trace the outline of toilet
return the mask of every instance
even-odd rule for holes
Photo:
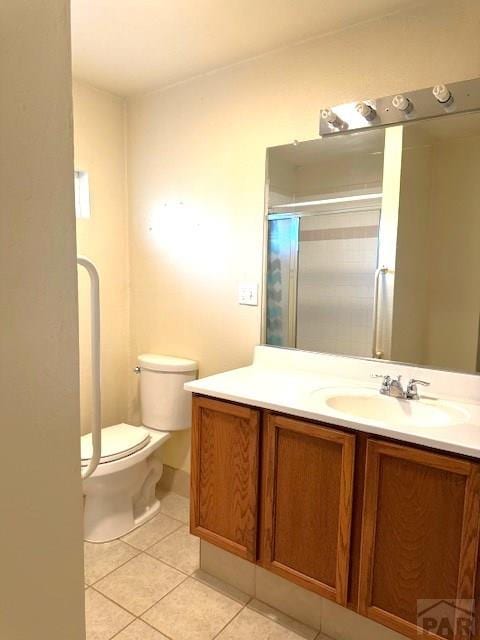
[[[153,354],[139,355],[136,371],[140,376],[140,398],[142,427],[122,423],[102,429],[101,458],[96,470],[83,481],[84,505],[84,539],[90,542],[105,542],[119,538],[152,518],[160,510],[160,503],[155,495],[155,488],[162,475],[163,466],[159,450],[175,431],[187,429],[191,427],[191,394],[183,389],[183,385],[197,377],[198,363],[192,360]],[[91,433],[81,437],[82,467],[86,467],[92,455],[92,442]]]

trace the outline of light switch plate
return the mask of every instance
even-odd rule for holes
[[[258,306],[258,283],[240,283],[238,291],[238,303],[242,305]]]

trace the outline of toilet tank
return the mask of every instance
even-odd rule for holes
[[[138,357],[138,365],[140,372],[140,399],[142,419],[142,424],[147,427],[163,431],[172,431],[188,429],[191,425],[191,393],[184,390],[183,386],[187,382],[197,378],[198,362],[188,359],[169,356],[150,354],[143,354]]]

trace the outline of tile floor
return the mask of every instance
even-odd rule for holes
[[[103,544],[85,543],[85,584],[87,640],[212,640],[216,637],[220,640],[320,640],[321,634],[206,574],[199,569],[199,540],[188,533],[189,500],[170,492],[161,498],[161,512],[152,520],[122,539]]]

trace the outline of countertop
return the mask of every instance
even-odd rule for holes
[[[457,423],[444,426],[423,424],[393,425],[351,416],[330,407],[322,399],[322,391],[346,389],[367,389],[376,394],[381,381],[360,381],[352,378],[333,376],[317,372],[276,368],[254,364],[249,366],[207,377],[187,383],[185,389],[194,393],[271,410],[364,432],[480,459],[480,403],[474,401],[454,400],[441,396],[440,401],[456,410],[461,417]],[[433,392],[423,394],[427,402],[433,405],[440,400]],[[418,402],[414,400],[393,400],[394,402],[407,403]]]

